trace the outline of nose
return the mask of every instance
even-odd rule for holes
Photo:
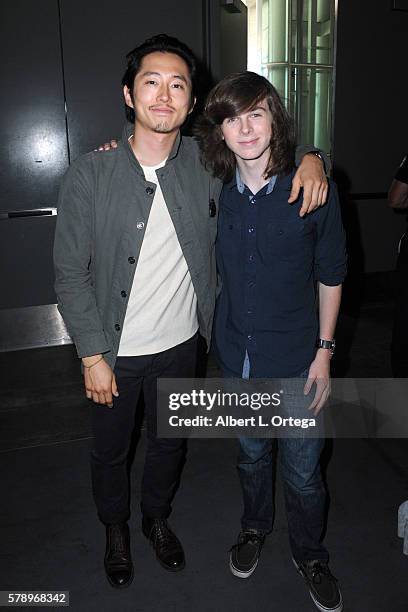
[[[167,102],[170,98],[170,91],[168,86],[166,83],[162,83],[158,92],[157,96],[159,100],[163,102]]]
[[[242,134],[246,134],[250,133],[251,129],[251,125],[247,117],[241,117],[240,124],[240,131]]]

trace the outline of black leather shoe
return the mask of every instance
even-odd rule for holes
[[[104,561],[105,569],[108,580],[111,585],[116,588],[124,588],[130,585],[133,579],[133,567],[130,549],[130,539],[129,528],[126,522],[121,524],[111,524],[106,526],[106,549]]]
[[[169,527],[165,519],[151,519],[143,516],[142,525],[142,530],[144,534],[151,542],[155,550],[158,561],[164,568],[170,571],[181,571],[185,566],[185,559],[182,545],[176,536]]]

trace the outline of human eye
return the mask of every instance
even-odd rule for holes
[[[156,85],[157,83],[157,81],[153,79],[150,79],[146,80],[145,84],[148,85]]]
[[[227,124],[231,124],[235,122],[237,119],[237,117],[228,117],[230,118],[226,118],[225,121]]]
[[[172,87],[176,89],[184,90],[182,89],[184,89],[184,85],[182,83],[178,82],[174,83],[173,83]]]

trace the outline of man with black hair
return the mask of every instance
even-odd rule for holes
[[[286,205],[294,173],[294,141],[293,124],[274,87],[263,77],[250,71],[225,77],[209,94],[197,133],[204,160],[215,175],[225,183],[220,199],[219,224],[216,249],[221,288],[216,310],[214,333],[217,355],[226,377],[279,379],[284,393],[282,407],[285,415],[298,417],[317,416],[328,396],[330,388],[330,360],[334,350],[334,335],[346,265],[345,240],[336,187],[330,183],[328,204],[303,217],[299,215],[302,204],[301,198],[292,208]],[[283,432],[279,438],[279,455],[283,480],[290,541],[294,564],[307,583],[313,601],[320,611],[341,612],[343,605],[338,583],[328,568],[328,553],[322,543],[325,518],[326,494],[320,467],[320,457],[324,442],[322,438],[306,436],[303,429],[297,433]],[[230,552],[230,570],[238,578],[248,578],[256,569],[265,537],[272,529],[274,516],[273,499],[273,460],[271,438],[240,438],[238,468],[244,508],[238,540]],[[318,288],[319,317],[316,312],[316,284]],[[315,390],[313,401],[307,397],[314,386]]]
[[[93,492],[99,517],[106,526],[105,570],[110,584],[118,588],[129,586],[133,576],[128,522],[129,514],[129,483],[127,463],[138,398],[143,391],[147,426],[147,446],[141,491],[142,531],[153,545],[159,562],[166,570],[177,571],[185,566],[184,553],[180,542],[167,523],[184,456],[184,440],[156,438],[156,382],[158,377],[194,377],[198,332],[210,343],[215,297],[216,279],[214,246],[217,227],[217,211],[221,182],[210,175],[201,164],[197,144],[193,139],[181,136],[180,129],[194,106],[195,58],[188,47],[176,39],[163,34],[150,39],[129,53],[123,88],[128,117],[134,123],[125,125],[120,145],[103,154],[93,152],[82,157],[73,164],[65,176],[60,192],[54,252],[56,276],[55,286],[60,310],[82,361],[87,398],[94,401],[92,410],[93,444],[91,459]],[[315,155],[307,155],[295,179],[292,202],[302,185],[308,194],[305,209],[322,204],[325,198],[326,182],[321,162]]]

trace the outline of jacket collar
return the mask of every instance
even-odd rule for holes
[[[123,129],[122,136],[122,142],[128,156],[133,161],[131,162],[136,164],[141,174],[142,172],[141,167],[137,159],[134,154],[133,150],[129,141],[130,136],[132,136],[134,127],[132,123],[126,122]],[[167,159],[166,164],[172,159],[178,155],[182,139],[179,131],[169,155]]]

